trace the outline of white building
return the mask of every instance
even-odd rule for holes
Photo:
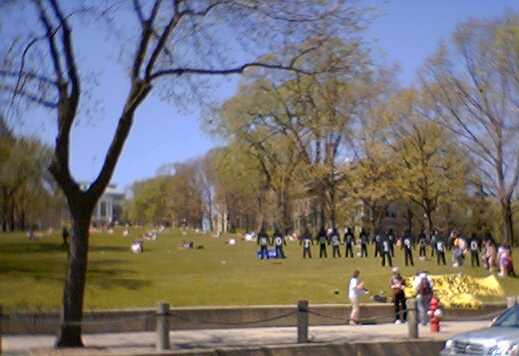
[[[122,203],[126,194],[118,190],[115,184],[109,184],[102,195],[99,199],[93,213],[92,219],[92,223],[97,224],[107,224],[115,222],[120,221],[121,217],[122,209]],[[87,188],[87,184],[81,184],[81,188],[83,189]]]

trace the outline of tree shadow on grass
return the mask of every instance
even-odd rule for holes
[[[104,260],[89,261],[87,272],[87,284],[104,289],[110,289],[116,287],[120,287],[131,290],[137,290],[152,285],[150,281],[140,278],[135,278],[137,272],[131,269],[118,267],[118,265],[122,265],[127,261],[115,259],[108,259]],[[15,260],[5,261],[0,261],[0,276],[9,274],[10,277],[19,278],[30,278],[39,283],[57,282],[60,284],[64,281],[65,275],[66,261],[58,257],[54,258],[47,258],[40,260],[19,262]]]
[[[18,254],[41,253],[61,253],[65,254],[67,252],[67,248],[62,245],[61,241],[52,242],[36,241],[22,241],[18,242],[2,244],[1,253],[4,254]],[[117,252],[128,251],[130,248],[123,246],[113,246],[93,245],[89,247],[89,252]]]

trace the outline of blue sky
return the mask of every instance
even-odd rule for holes
[[[418,70],[427,56],[433,52],[441,40],[447,40],[459,22],[471,17],[485,18],[499,16],[510,10],[519,10],[519,0],[369,0],[368,3],[376,7],[380,14],[365,34],[365,38],[373,49],[373,53],[387,64],[397,64],[400,68],[399,79],[404,86],[412,83]],[[172,162],[179,162],[202,155],[218,143],[201,130],[199,118],[202,113],[195,100],[179,109],[177,103],[163,102],[155,96],[148,99],[137,111],[135,122],[111,181],[124,188],[134,181],[153,176],[159,166]],[[109,143],[115,129],[116,119],[126,95],[128,86],[123,67],[101,56],[89,61],[91,68],[103,68],[98,74],[99,86],[95,89],[93,99],[100,101],[99,109],[92,114],[84,115],[72,133],[71,168],[74,175],[78,180],[90,181],[96,176]],[[52,118],[47,112],[35,111],[30,114],[39,118],[23,126],[23,133],[36,134],[51,144],[55,131]],[[78,50],[86,58],[94,51],[99,51],[111,41],[102,44],[99,35],[90,33],[78,34],[80,40]],[[231,96],[236,87],[238,76],[219,78],[214,95],[219,99]]]

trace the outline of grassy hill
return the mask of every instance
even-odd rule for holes
[[[129,236],[123,237],[120,231],[113,234],[96,233],[91,236],[86,297],[85,301],[87,309],[150,307],[163,300],[169,302],[174,306],[221,305],[295,304],[297,300],[307,299],[312,303],[343,303],[347,301],[347,283],[353,270],[358,268],[372,294],[384,290],[389,293],[390,267],[381,267],[380,260],[373,257],[373,246],[369,246],[370,258],[332,259],[330,249],[328,259],[317,259],[318,247],[314,246],[313,259],[303,261],[301,247],[295,242],[289,242],[286,251],[288,258],[284,260],[257,260],[255,256],[256,243],[243,241],[237,236],[237,244],[233,246],[226,244],[226,238],[218,239],[209,234],[183,233],[179,231],[171,231],[160,234],[157,241],[144,241],[144,254],[134,255],[130,252],[131,241],[140,236],[141,231],[131,231]],[[67,253],[61,246],[59,232],[49,236],[39,236],[37,241],[30,241],[22,234],[0,234],[0,303],[8,310],[43,310],[56,309],[60,306]],[[403,254],[397,249],[394,264],[400,266],[403,275],[408,276],[425,269],[434,274],[460,272],[476,276],[485,276],[489,274],[482,268],[471,268],[469,263],[462,268],[442,267],[436,266],[435,260],[419,261],[415,253],[415,267],[403,267]],[[519,295],[519,279],[506,278],[499,280],[508,295]],[[183,239],[193,240],[196,246],[203,245],[202,249],[187,250],[180,247]],[[450,263],[450,252],[446,257]]]

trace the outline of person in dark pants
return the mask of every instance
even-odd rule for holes
[[[368,254],[367,247],[369,236],[368,238],[368,233],[366,230],[362,229],[360,235],[361,253],[361,257],[368,257]]]
[[[374,256],[377,257],[380,255],[381,255],[381,236],[380,232],[376,232],[374,236],[373,241],[372,241],[374,245]]]
[[[276,227],[273,237],[276,254],[277,257],[285,259],[286,257],[283,250],[284,244],[286,247],[286,241],[283,235]]]
[[[480,260],[479,256],[480,248],[479,240],[474,232],[471,237],[470,245],[471,259],[471,266],[474,267],[480,267]]]
[[[437,230],[434,230],[431,237],[431,257],[434,257],[435,255],[436,250],[437,246],[437,243],[439,239],[439,235]]]
[[[418,243],[419,247],[419,257],[422,258],[422,256],[425,260],[427,254],[426,252],[427,240],[425,234],[423,234],[421,233],[419,237]]]
[[[405,280],[401,276],[399,272],[397,266],[393,270],[393,274],[390,281],[390,287],[392,291],[395,315],[395,324],[399,324],[407,322],[407,315],[406,298],[404,290],[405,286]]]
[[[412,267],[413,266],[414,266],[413,256],[412,252],[413,246],[413,238],[410,231],[408,230],[407,230],[403,238],[403,242],[402,247],[404,249],[405,261],[405,266],[408,266],[410,263]]]
[[[387,234],[388,239],[390,248],[390,251],[391,257],[394,257],[394,251],[395,239],[395,235],[393,231],[393,229],[389,229],[388,233]]]
[[[331,244],[332,248],[332,257],[334,258],[338,257],[340,258],[341,257],[340,250],[340,245],[341,241],[340,240],[340,236],[336,228],[334,227],[331,232],[330,237]]]
[[[322,226],[316,238],[318,240],[319,244],[319,258],[327,258],[327,252],[326,245],[328,241],[327,235],[325,230]]]
[[[445,250],[446,248],[444,239],[440,238],[438,238],[436,245],[437,265],[444,264],[442,265],[446,265]]]
[[[355,240],[354,235],[351,229],[347,227],[346,226],[344,235],[345,253],[345,257],[348,257],[348,253],[352,259],[354,257],[353,248],[354,243],[355,245]]]
[[[381,236],[381,251],[380,251],[382,258],[382,266],[385,266],[386,262],[386,258],[387,259],[389,267],[392,267],[392,259],[390,249],[390,243],[388,237]]]
[[[258,234],[258,237],[257,242],[260,247],[260,258],[263,259],[269,259],[268,250],[268,245],[270,244],[270,240],[265,228],[263,226]]]
[[[62,230],[62,238],[63,242],[62,246],[65,247],[69,246],[68,245],[68,243],[69,233],[67,227],[64,226]]]
[[[303,234],[300,240],[300,245],[304,246],[303,247],[303,258],[309,257],[311,260],[312,256],[311,251],[311,247],[314,243],[309,232],[307,227],[305,227]]]

